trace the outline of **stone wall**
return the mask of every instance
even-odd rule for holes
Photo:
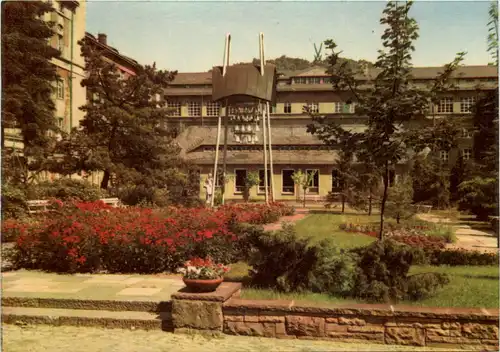
[[[360,342],[452,348],[466,347],[475,349],[498,350],[498,337],[499,311],[480,309],[459,309],[425,308],[382,305],[318,306],[307,306],[296,304],[292,301],[257,301],[237,299],[233,298],[224,303],[222,308],[224,323],[223,332],[227,334],[285,338],[323,339],[346,342]]]

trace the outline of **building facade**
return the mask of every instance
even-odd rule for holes
[[[366,118],[355,114],[355,104],[348,92],[334,90],[324,68],[314,67],[303,71],[280,74],[277,84],[277,100],[271,114],[275,199],[280,200],[295,200],[299,192],[291,177],[294,171],[317,172],[308,193],[321,197],[338,190],[340,186],[338,172],[333,166],[338,156],[335,151],[307,132],[306,127],[312,120],[303,111],[304,106],[340,123],[344,128],[361,132],[366,128]],[[169,121],[171,127],[179,130],[178,141],[184,157],[197,165],[201,176],[201,184],[213,168],[215,153],[217,115],[226,113],[222,107],[211,100],[211,72],[201,73],[179,73],[165,93],[165,98],[172,111]],[[458,148],[449,151],[441,150],[432,151],[451,166],[461,154],[465,159],[472,158],[472,130],[466,126],[472,127],[471,109],[480,92],[498,88],[498,74],[495,66],[463,66],[456,71],[453,78],[455,87],[436,104],[430,104],[426,123],[450,115],[463,122],[464,127]],[[236,142],[230,132],[228,142],[227,167],[229,178],[225,194],[227,200],[239,200],[243,198],[244,180],[249,171],[259,171],[261,184],[251,190],[250,198],[264,199],[264,159],[262,145],[244,145]],[[421,67],[413,69],[413,84],[425,89],[443,69],[439,67]],[[397,182],[398,175],[404,171],[404,165],[399,165],[391,176],[392,182]],[[200,184],[200,195],[205,198],[204,189]],[[367,76],[359,76],[359,81],[367,80]],[[406,128],[418,128],[418,125],[411,125]],[[374,76],[377,72],[365,72]]]

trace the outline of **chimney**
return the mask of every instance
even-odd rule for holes
[[[98,42],[104,45],[107,45],[107,35],[103,33],[99,33],[98,36]]]

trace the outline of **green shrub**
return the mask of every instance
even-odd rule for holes
[[[1,198],[2,218],[18,218],[22,217],[27,214],[27,210],[26,195],[25,191],[21,188],[17,186],[7,183],[1,185]]]
[[[414,261],[414,252],[412,248],[398,243],[387,238],[386,240],[378,241],[360,251],[360,256],[357,266],[357,270],[352,295],[356,297],[370,301],[387,302],[397,302],[404,299],[414,299],[430,295],[438,288],[442,286],[447,282],[447,278],[441,274],[430,273],[426,276],[413,277],[408,275],[409,270]],[[431,278],[434,274],[435,278]]]
[[[461,183],[459,187],[459,193],[460,197],[459,204],[459,210],[469,211],[481,220],[487,220],[489,216],[494,216],[498,214],[498,179],[492,177],[490,178],[476,177],[472,179]]]
[[[102,190],[97,186],[93,185],[87,181],[67,178],[61,178],[53,181],[45,181],[31,187],[31,194],[30,198],[46,199],[47,198],[55,198],[61,200],[68,200],[72,198],[78,199],[84,201],[95,201],[101,198],[105,198],[107,195],[106,191]]]
[[[485,253],[477,251],[471,251],[460,249],[449,249],[447,250],[440,250],[427,252],[428,260],[431,265],[467,266],[484,266],[499,265],[499,253]]]

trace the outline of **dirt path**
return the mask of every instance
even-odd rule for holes
[[[280,218],[279,221],[275,222],[276,223],[267,224],[263,226],[265,231],[273,231],[280,230],[282,227],[282,223],[285,222],[294,223],[304,218],[309,215],[309,213],[308,209],[297,209],[296,214],[295,214],[291,216],[285,216]]]
[[[476,250],[478,251],[494,253],[499,251],[497,244],[497,237],[490,233],[483,231],[471,229],[469,225],[462,225],[460,226],[453,226],[457,240],[454,244],[447,244],[447,248],[454,249]],[[436,223],[446,224],[452,222],[450,219],[431,214],[418,214],[417,217],[425,221]]]

